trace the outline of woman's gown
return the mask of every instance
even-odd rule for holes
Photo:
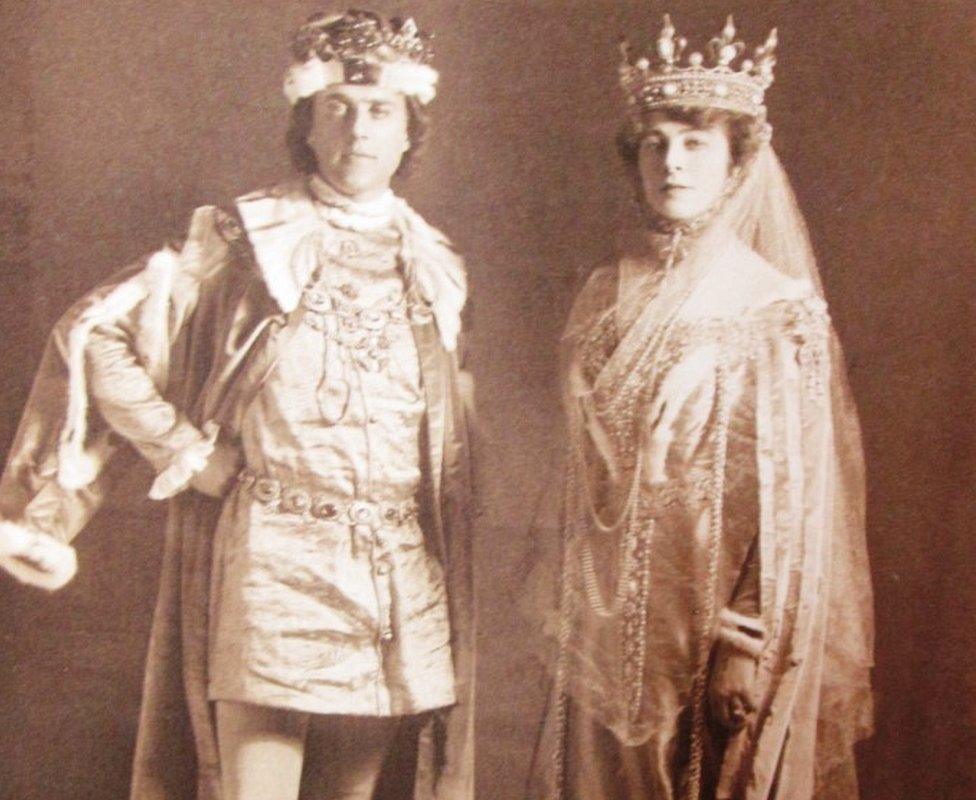
[[[665,269],[653,260],[624,262],[595,272],[577,300],[564,339],[569,441],[563,548],[560,654],[547,728],[536,757],[534,794],[578,800],[669,800],[680,797],[763,798],[855,797],[851,743],[868,725],[869,630],[861,623],[871,597],[858,527],[844,449],[857,432],[834,430],[834,342],[825,303],[808,283],[779,276],[757,292],[760,277],[777,273],[741,242],[733,240],[696,264]],[[759,710],[732,739],[708,716],[706,694],[722,608],[756,617],[765,634],[757,671]],[[697,300],[704,294],[717,298],[710,309]],[[635,292],[646,299],[634,307]]]

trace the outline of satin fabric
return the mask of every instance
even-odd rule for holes
[[[113,420],[113,427],[164,474],[177,463],[179,454],[205,438],[204,427],[239,400],[241,366],[266,327],[296,307],[303,282],[289,258],[300,235],[322,225],[303,181],[242,197],[237,206],[240,215],[205,206],[194,213],[186,241],[126,270],[78,302],[57,324],[47,348],[0,485],[0,515],[65,541],[71,541],[103,501],[107,486],[103,466],[119,450],[117,440],[99,414],[83,413],[89,401],[97,405],[75,356],[95,325],[115,327],[145,371],[141,399],[156,404],[160,414]],[[404,236],[406,272],[424,286],[419,295],[431,311],[412,325],[421,370],[426,411],[422,432],[421,522],[428,546],[445,567],[458,704],[428,717],[420,734],[398,744],[397,752],[416,753],[416,782],[380,781],[382,797],[471,798],[473,794],[473,636],[468,508],[470,504],[467,428],[454,346],[464,294],[463,269],[444,238],[398,200],[398,225]],[[208,607],[213,535],[220,503],[178,486],[169,510],[159,597],[150,642],[131,796],[136,800],[219,800],[219,765],[207,688]],[[64,465],[79,455],[80,444],[90,475],[73,470],[82,480],[66,481]]]
[[[451,705],[455,700],[447,601],[442,564],[427,548],[416,516],[371,527],[342,520],[324,520],[267,507],[241,486],[227,499],[216,532],[212,598],[209,697],[328,714],[375,716],[415,714]],[[412,501],[420,484],[420,430],[425,409],[417,353],[397,261],[399,240],[387,215],[387,225],[368,232],[341,228],[340,240],[313,255],[318,262],[302,300],[283,325],[273,325],[255,346],[244,368],[241,406],[224,429],[240,440],[247,469],[288,487],[283,491],[329,498],[339,508],[356,501]]]
[[[546,734],[536,764],[533,797],[664,800],[713,797],[743,800],[856,796],[852,746],[867,722],[850,710],[864,708],[871,633],[857,627],[868,578],[849,565],[863,520],[837,518],[836,485],[845,478],[843,459],[835,446],[833,376],[838,369],[829,317],[813,284],[781,276],[721,227],[709,230],[697,245],[697,257],[663,274],[653,249],[596,272],[578,298],[565,335],[566,395],[571,435],[566,496],[560,664]],[[744,576],[755,574],[748,555],[753,547],[758,561],[759,613],[766,632],[755,680],[759,709],[742,732],[729,742],[707,716],[707,688],[722,609],[732,603]],[[646,304],[621,315],[620,275],[642,276]],[[598,788],[627,763],[638,788],[632,793]],[[851,611],[831,640],[827,619]]]

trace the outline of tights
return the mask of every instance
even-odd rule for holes
[[[401,724],[399,718],[322,715],[228,701],[216,701],[216,711],[223,800],[368,800],[372,797],[386,756]]]

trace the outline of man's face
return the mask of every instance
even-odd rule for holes
[[[338,191],[356,200],[373,199],[389,188],[391,180],[410,144],[407,130],[408,112],[404,96],[392,90],[369,85],[336,84],[316,94],[313,99],[313,124],[307,142],[316,155],[320,175]]]

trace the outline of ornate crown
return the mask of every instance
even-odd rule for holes
[[[295,61],[286,75],[284,92],[292,104],[334,83],[371,84],[388,86],[415,97],[423,103],[433,100],[438,74],[429,64],[432,57],[429,34],[422,32],[412,18],[387,20],[371,11],[352,9],[335,14],[318,13],[312,16],[294,35],[291,48]]]
[[[430,35],[420,31],[412,17],[405,20],[393,18],[386,22],[378,15],[369,11],[352,9],[340,14],[315,14],[296,32],[292,45],[292,53],[297,61],[305,61],[314,55],[323,61],[334,59],[342,61],[358,58],[373,58],[386,61],[405,59],[424,64],[431,60]]]
[[[732,64],[746,49],[743,42],[736,40],[736,31],[731,15],[720,35],[708,42],[709,60],[700,52],[691,52],[685,66],[678,63],[687,45],[687,39],[677,36],[669,15],[665,14],[653,57],[643,56],[635,58],[629,43],[624,41],[621,45],[620,83],[627,97],[631,113],[638,116],[646,111],[673,106],[685,106],[717,108],[765,119],[764,93],[773,81],[777,37],[776,28],[771,31],[765,43],[755,49],[753,59],[743,59],[736,68]]]

